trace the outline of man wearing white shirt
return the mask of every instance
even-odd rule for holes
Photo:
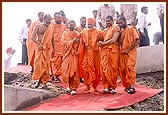
[[[19,40],[22,44],[22,64],[27,65],[28,65],[28,60],[27,47],[26,43],[28,36],[28,31],[30,27],[32,21],[29,19],[27,19],[26,22],[27,25],[21,29],[20,35],[19,36]]]
[[[161,30],[163,45],[164,43],[164,4],[159,4],[157,7],[157,13],[160,19],[160,22]]]
[[[95,19],[96,20],[95,27],[100,28],[99,24],[98,23],[98,16],[97,18],[98,11],[97,10],[93,10],[92,12],[93,16]]]
[[[122,15],[126,18],[127,22],[128,25],[132,25],[135,26],[136,24],[136,18],[138,9],[137,8],[137,4],[121,4],[120,7],[120,11],[121,15]]]
[[[152,23],[147,23],[146,14],[148,14],[148,7],[145,6],[141,8],[141,12],[142,12],[139,18],[138,19],[138,29],[140,33],[140,46],[139,44],[140,48],[142,46],[149,46],[150,44],[150,42],[148,34],[148,26],[152,25],[150,24]]]
[[[106,23],[105,20],[108,15],[112,16],[114,20],[116,15],[115,7],[113,5],[109,4],[104,4],[99,7],[97,17],[98,15],[98,22],[101,30],[102,30],[106,27]]]

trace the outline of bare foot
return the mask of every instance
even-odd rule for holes
[[[89,91],[90,90],[90,86],[88,84],[84,90],[85,91]]]
[[[96,89],[94,89],[94,92],[100,92]]]

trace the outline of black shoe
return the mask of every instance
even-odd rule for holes
[[[23,63],[19,63],[16,65],[25,65]]]
[[[80,79],[80,83],[84,83],[84,81],[81,77]]]
[[[136,88],[129,88],[128,93],[129,94],[134,94],[136,92],[135,89]]]
[[[56,78],[52,77],[52,81],[56,80],[54,79]]]
[[[60,78],[56,77],[52,77],[52,81],[55,81],[57,83],[61,82]]]
[[[124,91],[128,92],[129,88],[125,88]]]
[[[34,70],[35,69],[31,69],[30,72],[30,74],[33,74]]]
[[[38,88],[40,85],[40,81],[39,81],[35,83],[35,88]]]

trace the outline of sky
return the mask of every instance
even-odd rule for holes
[[[11,46],[15,49],[16,49],[16,52],[13,58],[13,62],[11,66],[15,66],[18,62],[21,62],[21,54],[22,48],[21,44],[18,39],[18,37],[22,27],[26,25],[25,20],[30,18],[33,22],[34,21],[38,19],[37,16],[38,12],[42,11],[45,13],[49,13],[53,18],[54,12],[58,11],[63,10],[66,15],[68,19],[72,19],[76,21],[77,25],[79,24],[80,17],[84,16],[88,18],[89,17],[93,17],[92,12],[94,10],[98,9],[100,5],[101,5],[107,2],[2,2],[2,33],[3,53],[1,54],[4,54],[6,49],[7,48]],[[142,6],[147,6],[148,8],[147,21],[152,23],[152,24],[148,29],[149,36],[151,41],[150,44],[153,45],[153,34],[158,31],[160,31],[160,28],[159,19],[157,15],[156,9],[159,2],[135,2],[136,5],[137,3],[138,9],[138,13],[137,17],[138,17],[141,11],[140,10]],[[108,2],[108,4],[113,4],[116,10],[116,11],[120,12],[120,4],[125,3],[123,2]]]

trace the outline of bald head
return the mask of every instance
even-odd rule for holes
[[[51,15],[49,14],[45,14],[44,17],[44,19],[51,18]]]
[[[55,20],[56,24],[61,24],[62,21],[61,14],[60,12],[55,12],[54,15]]]
[[[126,18],[122,15],[120,15],[116,18],[119,20],[121,20],[125,22],[126,20]]]
[[[117,22],[116,22],[119,26],[120,28],[124,28],[124,30],[127,26],[126,18],[122,15],[121,15],[117,17]]]
[[[75,21],[74,20],[70,20],[68,23],[68,28],[72,31],[74,31],[74,29],[76,25]]]
[[[42,22],[43,22],[44,18],[44,12],[39,12],[38,15],[39,21]]]
[[[45,14],[44,17],[44,24],[48,26],[51,22],[51,18],[52,19],[50,14]]]
[[[80,20],[80,24],[82,27],[83,29],[86,25],[86,17],[81,17]]]

